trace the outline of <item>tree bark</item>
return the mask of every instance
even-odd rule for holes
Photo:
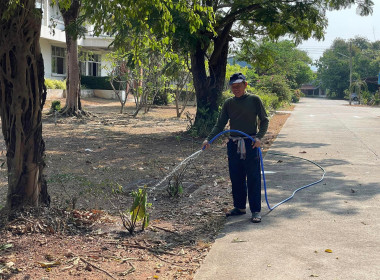
[[[231,30],[233,21],[225,26],[223,30],[219,33],[217,37],[213,38],[214,44],[214,49],[209,61],[209,75],[207,75],[205,63],[207,46],[202,46],[200,42],[197,44],[196,49],[191,55],[191,71],[193,75],[193,82],[196,93],[197,105],[197,110],[193,127],[192,128],[198,136],[206,136],[212,129],[218,116],[219,106],[218,100],[219,101],[224,88],[228,53],[230,37],[229,33]]]
[[[42,56],[39,43],[41,23],[41,10],[35,9],[35,0],[25,0],[13,10],[15,15],[0,21],[0,89],[2,130],[7,150],[8,184],[7,210],[16,210],[26,206],[50,205],[50,198],[48,194],[46,181],[43,174],[45,145],[42,136],[42,110],[46,97],[46,88],[44,84],[44,69]],[[0,8],[0,20],[4,13],[6,5]]]
[[[69,32],[67,29],[65,33],[66,38],[67,54],[67,74],[66,85],[67,89],[66,104],[60,113],[69,116],[80,116],[86,113],[82,112],[80,96],[80,76],[78,56],[78,43],[77,45],[78,32],[74,31]],[[72,0],[70,8],[67,10],[62,7],[61,11],[64,21],[65,29],[72,24],[75,24],[75,22],[78,18],[81,4],[79,0]]]

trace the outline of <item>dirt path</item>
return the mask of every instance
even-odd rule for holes
[[[0,248],[0,280],[11,275],[14,279],[190,279],[206,255],[218,231],[225,221],[223,210],[230,207],[232,203],[224,144],[222,140],[187,166],[181,179],[183,193],[178,197],[171,197],[168,192],[168,182],[153,187],[184,159],[200,149],[200,139],[193,139],[183,133],[189,123],[186,118],[176,119],[174,106],[154,108],[148,113],[139,115],[135,120],[127,115],[119,115],[119,102],[99,99],[87,99],[82,102],[85,108],[94,114],[88,119],[59,119],[55,121],[54,117],[45,115],[43,126],[44,139],[46,143],[46,173],[52,200],[52,209],[46,211],[36,220],[21,219],[8,226],[1,234],[0,245],[11,244]],[[132,202],[130,192],[145,185],[148,189],[148,201],[153,204],[150,209],[150,225],[144,232],[139,229],[133,237],[124,229],[117,213],[119,209],[127,210]],[[272,116],[266,138],[264,150],[272,143],[289,115]],[[0,193],[4,205],[6,191],[6,171],[1,168]],[[123,195],[115,196],[111,190],[123,188]],[[1,160],[5,159],[5,144],[1,143]],[[195,114],[195,107],[188,107],[190,114]],[[131,112],[133,104],[128,104],[127,112]],[[63,213],[54,208],[69,209]]]

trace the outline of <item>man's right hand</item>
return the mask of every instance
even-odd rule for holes
[[[209,140],[205,140],[202,144],[202,150],[205,150],[209,148],[210,146],[209,142],[207,141]]]

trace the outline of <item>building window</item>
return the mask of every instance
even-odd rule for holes
[[[87,76],[101,76],[101,55],[97,54],[92,54],[84,52],[83,51],[80,55],[80,70],[82,75]]]
[[[53,74],[57,74],[64,75],[66,72],[66,59],[65,48],[63,48],[52,46],[52,72]]]

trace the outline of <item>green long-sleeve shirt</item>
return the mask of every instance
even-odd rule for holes
[[[224,103],[216,124],[207,138],[208,142],[210,140],[219,133],[224,130],[224,128],[230,119],[230,129],[242,131],[249,135],[256,135],[256,137],[261,139],[267,131],[269,123],[269,120],[267,114],[260,98],[255,95],[245,94],[239,98],[235,97],[227,99]],[[231,136],[243,136],[236,133],[231,133]],[[260,120],[259,126],[259,130],[257,133],[258,119]]]

